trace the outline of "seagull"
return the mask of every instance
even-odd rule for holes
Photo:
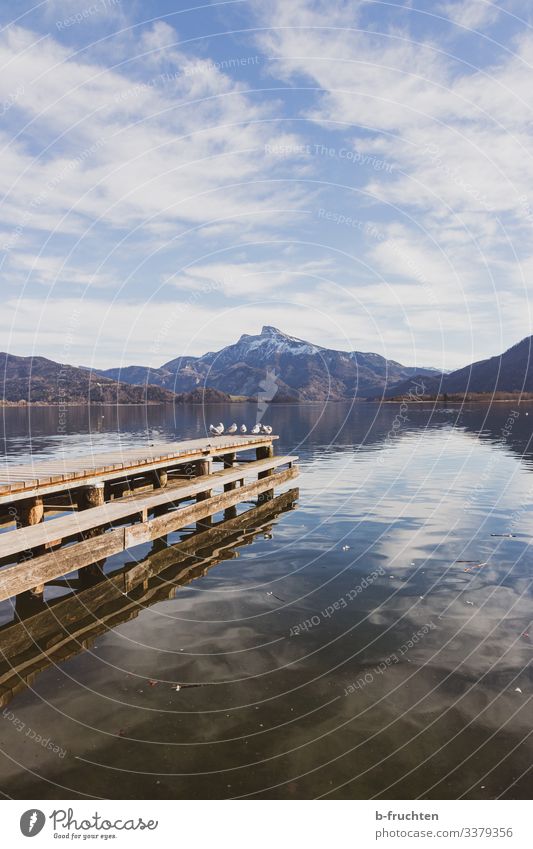
[[[260,433],[261,431],[261,425],[262,424],[258,423],[252,428],[251,433],[255,435]]]
[[[272,434],[272,427],[267,425],[262,425],[262,433],[268,435]]]
[[[211,434],[216,435],[218,436],[223,434],[224,432],[224,426],[222,422],[220,422],[218,426],[215,426],[211,424],[209,428]]]
[[[247,433],[247,426],[244,424],[242,424],[240,428],[240,432],[244,434]]]
[[[233,434],[237,432],[238,428],[237,424],[236,423],[232,423],[228,429],[228,434]]]

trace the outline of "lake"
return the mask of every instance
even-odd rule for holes
[[[40,672],[3,708],[0,726],[0,790],[11,798],[414,798],[523,799],[531,795],[532,592],[533,405],[455,408],[364,404],[271,405],[266,418],[280,436],[275,453],[297,453],[301,461],[297,507],[278,514],[267,531],[225,553],[214,567],[176,590],[175,597],[140,606],[132,619],[112,625],[75,655]],[[227,407],[67,408],[67,434],[59,433],[57,408],[3,409],[2,451],[13,463],[48,456],[204,436],[206,422],[256,421],[253,404]],[[12,602],[0,604],[0,626],[13,619]],[[61,585],[50,588],[51,598],[67,591]],[[115,556],[105,569],[121,563]]]

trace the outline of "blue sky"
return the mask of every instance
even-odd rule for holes
[[[1,316],[2,348],[21,355],[39,353],[57,360],[102,367],[138,363],[156,366],[180,354],[202,354],[270,324],[316,343],[341,349],[374,351],[408,364],[453,368],[500,351],[532,332],[528,293],[533,270],[533,163],[532,152],[533,8],[526,0],[455,0],[385,3],[362,0],[258,0],[203,4],[101,0],[51,0],[41,3],[2,4],[0,42],[1,181],[0,256],[4,294]]]

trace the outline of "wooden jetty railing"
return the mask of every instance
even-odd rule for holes
[[[190,534],[173,546],[161,546],[161,540],[155,542],[150,552],[140,561],[92,578],[92,585],[84,587],[81,581],[62,582],[72,590],[71,594],[46,601],[18,596],[14,621],[0,627],[0,706],[5,706],[16,693],[33,683],[39,673],[51,666],[62,662],[90,647],[98,636],[109,629],[134,618],[145,608],[174,596],[178,588],[203,575],[215,565],[233,556],[236,548],[251,544],[256,536],[270,530],[275,520],[293,506],[298,496],[298,489],[291,490],[258,507],[254,507],[231,519],[225,519],[208,530]]]
[[[297,477],[296,456],[274,456],[273,444],[275,436],[238,436],[155,445],[143,453],[131,450],[79,458],[64,458],[52,462],[4,468],[0,475],[0,503],[4,519],[16,527],[0,534],[0,601],[27,592],[42,597],[45,583],[75,571],[96,566],[105,558],[196,523],[202,527],[208,526],[212,515],[224,510],[230,519],[239,503],[258,498],[259,502],[271,500],[276,487]],[[255,459],[238,458],[238,454],[255,451]],[[223,467],[214,473],[211,465],[218,461]]]

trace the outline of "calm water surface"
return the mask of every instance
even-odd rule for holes
[[[297,508],[279,516],[270,530],[176,592],[175,598],[142,607],[134,619],[109,630],[76,656],[37,675],[30,686],[12,698],[0,721],[0,790],[15,798],[225,798],[347,798],[529,798],[532,784],[532,610],[531,601],[533,513],[533,406],[505,426],[511,408],[409,409],[404,421],[397,406],[362,404],[352,409],[344,405],[271,407],[268,417],[281,437],[276,450],[300,455],[300,496]],[[4,410],[2,451],[13,463],[37,457],[202,436],[206,421],[254,420],[254,407],[236,404],[232,409],[130,408],[68,409],[68,435],[58,434],[56,409]],[[62,748],[63,758],[34,740],[36,734]],[[0,604],[0,625],[13,619],[12,604]],[[108,561],[106,570],[134,559],[132,553]],[[171,682],[203,684],[175,691]],[[50,598],[66,591],[59,586],[48,590]]]

